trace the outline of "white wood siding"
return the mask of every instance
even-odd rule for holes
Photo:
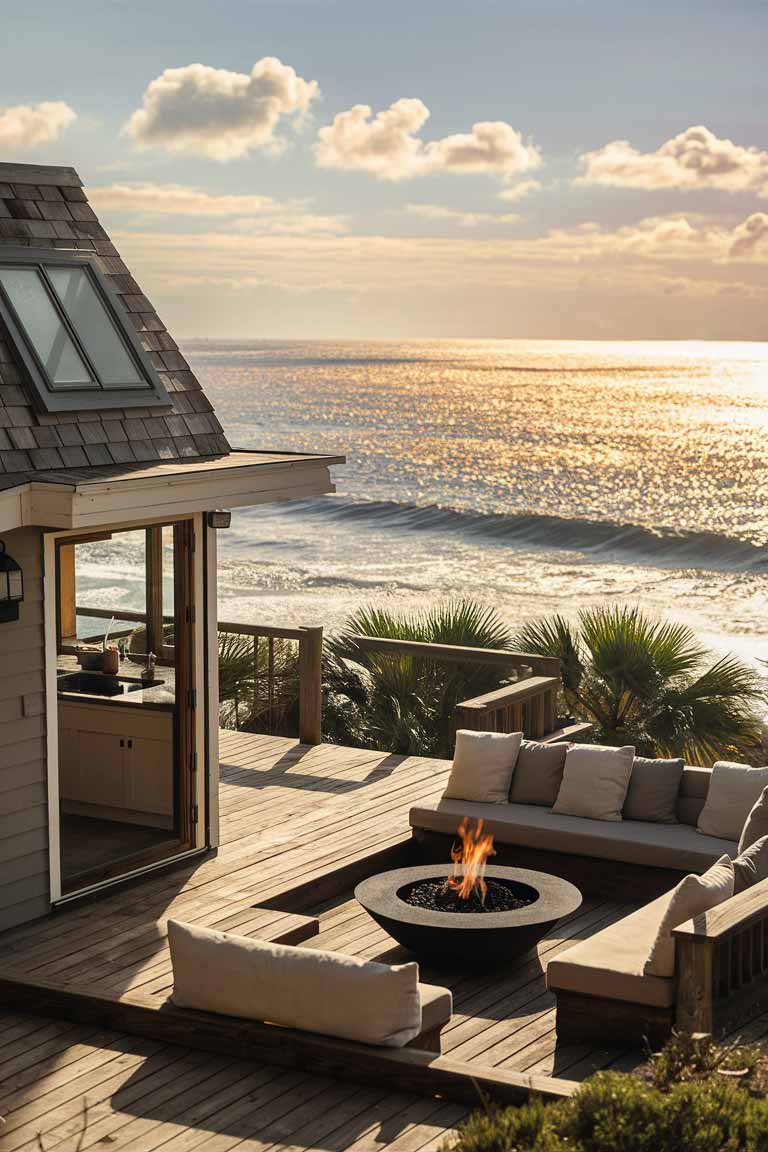
[[[46,744],[42,554],[42,535],[39,529],[28,528],[6,533],[3,537],[7,551],[23,568],[25,597],[18,622],[0,624],[0,930],[44,914],[49,910],[48,826],[46,776]]]

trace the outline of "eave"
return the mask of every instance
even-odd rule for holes
[[[127,469],[98,468],[40,473],[19,477],[19,482],[0,490],[0,532],[31,526],[57,530],[96,528],[119,524],[159,522],[195,512],[257,505],[274,501],[305,498],[335,492],[329,467],[345,462],[343,456],[291,453],[235,451],[225,456],[203,460],[166,462]]]

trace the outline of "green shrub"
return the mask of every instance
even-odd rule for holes
[[[768,1102],[754,1097],[743,1087],[714,1073],[702,1079],[673,1084],[666,1092],[634,1076],[600,1072],[584,1083],[570,1100],[547,1103],[536,1100],[517,1108],[474,1113],[460,1129],[457,1138],[443,1147],[452,1152],[768,1152]]]

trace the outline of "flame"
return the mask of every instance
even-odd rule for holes
[[[455,842],[451,849],[451,858],[453,863],[452,876],[446,880],[446,887],[454,890],[461,899],[469,899],[473,894],[479,897],[481,904],[485,902],[487,888],[484,877],[487,859],[495,853],[492,834],[483,834],[483,818],[473,819],[464,816],[458,830],[462,843]]]

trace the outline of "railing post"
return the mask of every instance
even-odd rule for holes
[[[315,745],[321,743],[322,668],[323,627],[303,628],[303,635],[299,643],[299,739],[301,743]]]
[[[675,1024],[678,1030],[693,1033],[714,1033],[714,963],[715,941],[703,936],[678,934],[672,933],[675,937],[676,985],[676,1007]]]

